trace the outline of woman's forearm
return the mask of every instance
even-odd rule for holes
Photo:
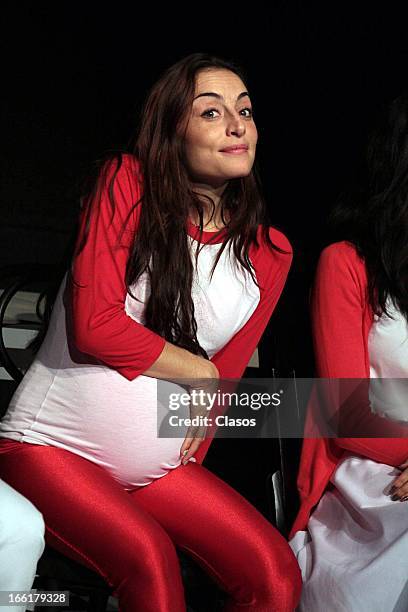
[[[200,356],[194,355],[189,351],[166,341],[163,350],[158,358],[149,369],[142,373],[145,375],[161,379],[177,379],[184,380],[206,378],[219,378],[218,369],[212,362]]]

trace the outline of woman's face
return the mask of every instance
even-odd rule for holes
[[[216,188],[221,186],[230,179],[246,176],[250,173],[254,162],[258,134],[252,115],[252,108],[250,99],[243,82],[235,73],[225,69],[204,69],[197,74],[194,99],[185,137],[185,147],[186,161],[190,176],[194,182],[207,184]]]

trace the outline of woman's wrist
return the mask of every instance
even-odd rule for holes
[[[193,378],[202,379],[219,379],[219,373],[218,369],[213,362],[199,357],[199,361],[197,364],[196,374]]]

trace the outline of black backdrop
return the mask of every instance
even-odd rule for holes
[[[210,51],[235,59],[247,69],[260,135],[258,160],[273,217],[298,248],[311,252],[320,248],[324,216],[358,161],[370,116],[380,102],[396,95],[407,79],[408,40],[402,14],[390,9],[367,13],[332,3],[325,7],[287,0],[267,8],[251,3],[245,7],[202,5],[156,7],[132,2],[109,4],[95,3],[18,3],[3,4],[1,24],[3,97],[1,214],[4,227],[24,226],[31,235],[41,231],[67,232],[77,212],[78,181],[86,173],[89,163],[109,148],[125,145],[134,131],[141,102],[149,86],[164,68],[184,55],[196,51]],[[26,240],[16,248],[6,248],[7,236],[2,232],[1,261],[23,259],[44,260],[54,256],[48,248],[60,249],[63,241]]]
[[[366,10],[338,3],[288,2],[271,2],[269,9],[254,2],[230,5],[209,3],[159,5],[133,2],[103,3],[2,3],[2,77],[4,104],[2,115],[2,163],[0,253],[1,265],[24,262],[57,262],[62,257],[77,217],[79,185],[91,162],[108,149],[126,144],[134,131],[141,103],[147,90],[163,69],[184,55],[198,51],[213,52],[236,60],[247,70],[260,135],[258,160],[273,222],[287,234],[295,248],[295,259],[289,282],[278,309],[265,334],[261,354],[266,369],[276,364],[282,376],[294,369],[299,376],[312,375],[313,369],[307,314],[307,294],[317,255],[325,239],[324,223],[328,210],[359,165],[370,119],[379,105],[395,96],[407,82],[408,39],[404,19],[396,7]],[[252,456],[252,468],[245,459],[230,470],[231,481],[257,500],[253,476],[258,467],[250,446],[229,456]],[[229,445],[235,441],[224,441],[223,449],[239,448]]]

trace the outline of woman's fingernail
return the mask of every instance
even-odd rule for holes
[[[406,495],[399,500],[401,501],[407,501],[408,499],[408,495]]]
[[[400,500],[398,499],[400,498],[396,495],[392,495],[391,500],[396,501]]]
[[[190,457],[189,461],[194,462],[196,462],[197,461],[195,457]]]

